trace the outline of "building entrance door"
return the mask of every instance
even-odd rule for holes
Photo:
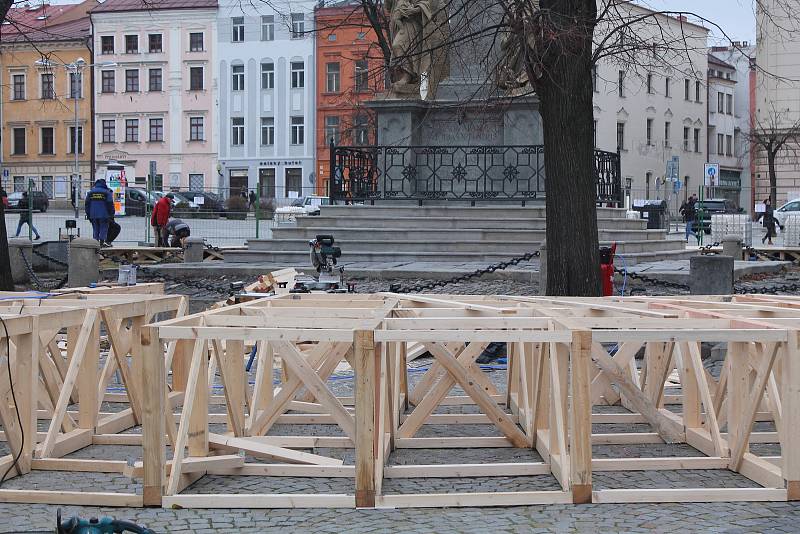
[[[230,169],[229,190],[229,196],[236,196],[240,195],[242,190],[248,190],[248,173],[247,169]]]

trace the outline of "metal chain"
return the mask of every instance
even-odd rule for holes
[[[179,284],[192,288],[205,290],[214,293],[224,295],[229,297],[235,294],[239,290],[229,286],[223,289],[221,286],[196,280],[173,276],[162,271],[153,270],[149,267],[139,266],[138,271],[142,278],[147,278],[153,281],[157,280]]]
[[[43,252],[36,250],[46,245],[46,243],[41,243],[32,247],[32,253],[52,263],[65,268],[69,268],[69,264],[51,256]],[[69,246],[66,248],[69,249]]]
[[[656,286],[683,291],[689,291],[690,289],[688,285],[653,278],[634,272],[626,272],[625,270],[615,267],[614,272],[638,281]],[[631,288],[631,295],[637,289]]]
[[[484,268],[475,270],[474,272],[456,276],[449,279],[433,281],[427,283],[404,287],[398,287],[394,286],[390,287],[390,291],[397,293],[415,293],[420,291],[433,289],[456,283],[464,282],[499,270],[503,270],[509,267],[540,256],[540,251],[522,254],[509,260],[497,263]]]
[[[54,282],[43,282],[36,274],[33,269],[33,268],[23,250],[20,247],[19,251],[24,263],[26,270],[35,289],[42,291],[42,290],[46,291],[63,288],[68,281],[68,273],[61,279]]]

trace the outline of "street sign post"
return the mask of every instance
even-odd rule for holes
[[[706,163],[704,166],[704,186],[712,188],[719,184],[720,167],[719,164],[713,163]]]

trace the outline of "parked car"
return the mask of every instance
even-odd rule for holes
[[[776,219],[781,226],[785,225],[787,219],[791,214],[800,215],[800,199],[795,199],[790,201],[778,208],[774,210],[773,214]]]
[[[46,212],[49,207],[49,200],[46,194],[41,191],[33,191],[29,194],[32,198],[32,207],[34,211]],[[8,197],[8,211],[20,211],[18,206],[22,198],[22,192],[13,192]]]
[[[126,196],[125,205],[125,211],[126,215],[137,216],[146,216],[146,209],[148,205],[152,208],[146,189],[139,188],[127,187],[125,191]]]
[[[198,210],[204,212],[209,212],[223,215],[225,211],[223,200],[215,193],[202,191],[189,191],[187,192],[181,192],[182,195],[193,202],[198,205]],[[202,198],[202,204],[196,201]]]
[[[697,214],[696,225],[703,229],[705,234],[711,234],[711,216],[717,214],[736,214],[743,213],[744,209],[739,207],[731,200],[723,198],[717,199],[707,199],[697,203]]]
[[[315,216],[319,215],[321,211],[320,206],[325,206],[330,205],[330,201],[329,197],[315,196],[306,196],[297,199],[289,206],[280,207],[275,210],[275,214],[276,218],[289,219],[299,216]]]

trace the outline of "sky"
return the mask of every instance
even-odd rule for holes
[[[753,0],[635,0],[640,4],[655,10],[682,11],[693,13],[708,20],[721,27],[730,40],[755,42],[755,20],[753,4]],[[720,44],[716,42],[724,38],[723,33],[707,22],[701,22],[701,25],[708,27],[711,31],[709,45]]]

